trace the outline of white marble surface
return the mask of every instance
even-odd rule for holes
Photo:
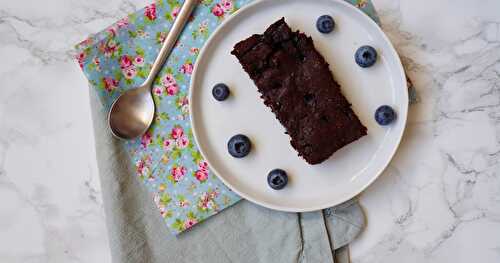
[[[389,168],[361,198],[368,216],[368,228],[352,246],[351,253],[354,262],[420,262],[500,262],[500,2],[496,0],[374,0],[386,30],[403,57],[408,70],[420,93],[421,102],[410,110],[410,120],[403,144]],[[71,46],[89,35],[150,1],[144,0],[79,1],[75,0],[2,0],[0,6],[0,162],[0,262],[111,262],[97,171],[86,81],[70,54]]]
[[[93,0],[51,0],[45,1],[23,0],[1,0],[0,8],[0,106],[0,262],[10,263],[25,262],[111,262],[95,158],[94,142],[86,80],[70,54],[73,45],[84,39],[87,35],[101,29],[130,12],[145,5],[149,1]]]

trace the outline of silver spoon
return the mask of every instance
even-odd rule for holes
[[[127,91],[120,96],[112,105],[108,117],[109,126],[113,135],[118,138],[127,140],[136,138],[144,134],[149,128],[154,118],[155,112],[155,106],[151,92],[154,81],[157,75],[164,65],[181,33],[193,10],[199,0],[186,0],[183,5],[158,55],[146,80],[141,86]]]

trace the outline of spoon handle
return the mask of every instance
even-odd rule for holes
[[[151,70],[143,86],[147,86],[151,88],[154,80],[159,72],[162,68],[165,62],[169,56],[174,46],[183,30],[185,25],[189,19],[191,14],[199,0],[185,0],[185,1],[166,38],[155,61],[152,66]]]

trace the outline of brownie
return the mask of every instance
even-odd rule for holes
[[[318,164],[328,159],[334,152],[366,135],[368,130],[360,121],[351,108],[351,105],[342,94],[339,85],[334,79],[328,64],[320,53],[316,50],[312,39],[299,31],[293,32],[283,18],[273,24],[261,35],[256,34],[236,44],[231,54],[235,55],[244,69],[256,85],[265,104],[272,110],[291,138],[291,144],[304,159],[310,164]]]

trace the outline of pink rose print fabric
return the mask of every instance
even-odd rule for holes
[[[156,13],[156,4],[154,3],[145,8],[144,14],[147,19],[151,21],[155,20],[157,18]]]
[[[153,93],[157,112],[154,123],[148,132],[134,141],[122,142],[130,157],[130,164],[134,167],[135,175],[149,190],[161,216],[173,234],[178,234],[192,227],[240,200],[240,198],[229,189],[215,176],[195,145],[189,119],[188,87],[197,57],[207,39],[222,21],[252,0],[200,0],[195,12],[163,69],[154,82]],[[76,60],[104,105],[107,109],[122,92],[143,83],[160,48],[166,37],[170,26],[179,13],[183,0],[158,0],[143,9],[129,15],[101,32],[94,35],[77,45]],[[360,7],[375,19],[373,7],[368,0],[350,0],[349,2]]]

